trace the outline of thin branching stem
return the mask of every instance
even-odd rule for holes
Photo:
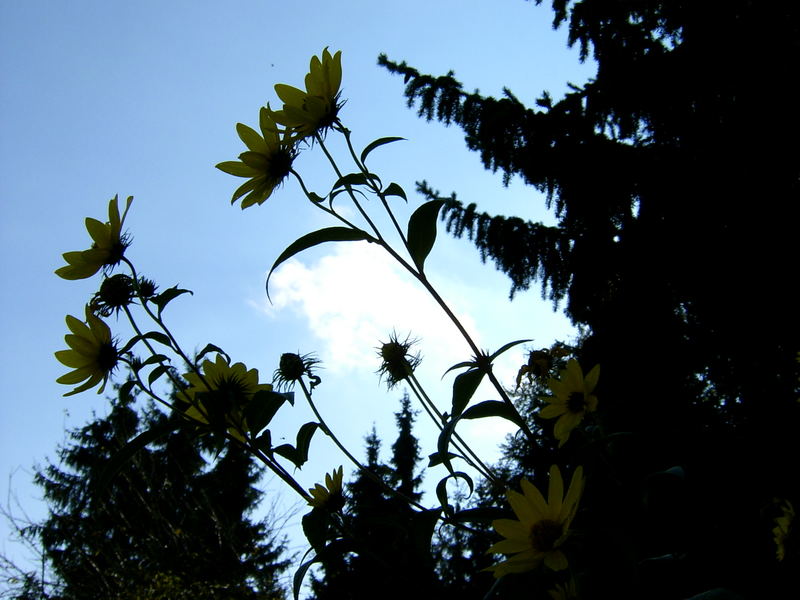
[[[497,479],[491,472],[489,468],[472,449],[470,445],[454,430],[453,435],[454,440],[451,442],[456,449],[464,455],[470,455],[463,457],[469,464],[494,484],[498,483]],[[418,397],[423,405],[429,404],[431,408],[439,419],[437,425],[441,431],[444,427],[443,424],[445,420],[444,416],[438,409],[425,392],[423,387],[416,377],[412,372],[409,377],[409,384],[414,392]]]
[[[304,380],[300,379],[299,382],[309,405],[324,431],[345,456],[363,473],[389,493],[398,497],[422,511],[428,510],[416,501],[388,485],[384,480],[360,463],[350,451],[345,447],[327,424],[318,410],[313,400]]]

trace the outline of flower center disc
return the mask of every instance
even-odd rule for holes
[[[585,397],[583,392],[572,392],[569,396],[567,403],[567,407],[570,412],[574,413],[578,413],[584,411],[586,406]]]
[[[547,552],[553,549],[563,533],[563,529],[562,525],[554,521],[548,519],[544,519],[535,523],[532,527],[529,535],[532,546],[535,550],[542,552]]]

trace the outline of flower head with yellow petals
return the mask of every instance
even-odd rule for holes
[[[54,353],[58,361],[74,370],[56,379],[58,383],[72,385],[85,382],[64,395],[69,396],[89,389],[102,382],[98,393],[102,392],[108,377],[116,366],[119,359],[118,349],[112,338],[110,329],[102,320],[93,314],[87,305],[85,312],[86,318],[85,323],[70,315],[66,316],[66,323],[72,333],[64,336],[69,349]]]
[[[63,257],[68,264],[56,270],[56,274],[65,279],[72,280],[84,279],[92,276],[104,267],[112,267],[120,262],[129,243],[128,239],[122,233],[122,226],[133,198],[128,196],[124,213],[120,216],[117,195],[109,203],[108,213],[110,219],[104,223],[92,218],[86,218],[85,222],[86,228],[93,242],[91,248],[87,250],[63,253]]]
[[[249,369],[242,363],[231,364],[219,353],[215,361],[205,360],[202,365],[202,374],[195,372],[186,373],[184,377],[191,385],[183,392],[190,405],[184,412],[187,417],[204,424],[226,423],[230,433],[238,439],[243,440],[242,432],[249,431],[242,411],[258,391],[272,391],[272,385],[259,383],[258,370]]]
[[[234,192],[231,200],[232,204],[242,197],[241,208],[245,209],[255,204],[261,204],[269,198],[276,187],[278,187],[291,172],[292,163],[297,153],[286,132],[281,132],[277,127],[269,109],[261,107],[259,120],[260,134],[251,128],[241,123],[237,123],[237,133],[248,149],[239,155],[239,161],[224,161],[215,166],[222,171],[235,176],[249,179]]]
[[[325,479],[325,486],[317,483],[314,488],[310,488],[309,491],[311,498],[307,503],[312,507],[326,510],[331,512],[335,512],[339,510],[344,506],[345,500],[342,487],[343,473],[343,469],[341,466],[334,470],[332,474],[326,474]]]
[[[488,552],[513,555],[510,558],[487,569],[493,571],[496,578],[512,573],[520,573],[532,570],[543,564],[552,570],[564,570],[567,566],[567,558],[560,549],[570,533],[570,526],[577,510],[584,484],[582,467],[578,467],[573,475],[565,498],[563,494],[563,480],[558,467],[554,465],[550,470],[550,478],[547,502],[535,486],[526,479],[521,479],[522,494],[512,490],[507,490],[507,498],[518,520],[508,519],[495,520],[492,524],[495,530],[506,538],[490,547]]]
[[[577,360],[571,359],[560,373],[560,379],[550,379],[548,385],[554,395],[541,398],[550,404],[540,410],[539,416],[546,419],[558,417],[554,430],[554,434],[561,447],[568,439],[572,430],[582,421],[587,412],[594,412],[597,408],[598,400],[594,392],[599,376],[599,365],[595,365],[585,377]]]
[[[327,129],[336,123],[338,113],[342,105],[340,101],[340,87],[342,76],[341,51],[338,51],[332,56],[326,47],[322,54],[322,58],[315,56],[311,59],[309,72],[305,78],[306,91],[284,84],[275,84],[275,91],[283,103],[283,109],[273,113],[274,120],[293,132],[294,138],[299,139],[325,133]]]

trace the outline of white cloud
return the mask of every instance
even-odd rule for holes
[[[454,326],[418,282],[378,247],[366,244],[341,244],[329,255],[309,266],[293,258],[277,270],[270,281],[272,304],[264,309],[276,318],[283,310],[291,310],[307,318],[309,329],[322,341],[324,349],[319,352],[327,370],[339,374],[373,365],[377,368],[376,348],[394,331],[403,338],[407,335],[419,339],[424,358],[440,368],[440,373],[451,364],[469,358],[469,349]],[[474,323],[468,315],[459,314],[468,329],[474,330]]]
[[[376,245],[354,243],[337,245],[332,253],[307,264],[296,259],[289,260],[274,273],[270,281],[271,306],[265,301],[258,307],[272,318],[280,319],[288,310],[307,322],[308,330],[318,339],[317,352],[327,373],[335,378],[375,372],[379,366],[377,347],[394,331],[403,338],[407,335],[419,339],[418,349],[424,358],[416,374],[441,411],[449,411],[453,372],[442,380],[443,372],[452,365],[471,358],[471,351],[451,321],[417,281]],[[564,340],[569,329],[563,316],[554,315],[546,303],[529,295],[522,301],[508,302],[506,280],[492,270],[472,263],[457,270],[435,271],[432,277],[454,312],[480,348],[494,350],[511,340],[536,337],[536,345],[549,344],[556,336]],[[464,422],[462,429],[469,439],[490,456],[512,427],[508,422],[498,419],[486,419],[479,422]],[[503,385],[511,386],[518,368],[524,361],[524,346],[520,345],[506,353],[495,362],[493,371]],[[485,378],[472,402],[498,398],[498,394]],[[482,325],[485,338],[479,335],[476,321]]]

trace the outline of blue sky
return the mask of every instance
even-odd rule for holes
[[[212,168],[217,162],[234,159],[243,148],[234,130],[236,121],[256,126],[259,107],[270,100],[275,105],[274,83],[301,86],[310,57],[326,47],[343,52],[343,119],[361,148],[377,137],[398,135],[408,139],[374,152],[373,169],[387,181],[397,181],[409,194],[409,206],[397,208],[405,219],[421,199],[413,193],[415,180],[427,180],[436,188],[495,212],[548,221],[541,195],[515,181],[503,189],[500,175],[484,172],[477,155],[467,152],[459,130],[419,119],[402,98],[403,81],[375,65],[379,52],[437,75],[452,69],[467,89],[498,96],[505,85],[529,105],[546,89],[556,96],[594,74],[567,46],[564,31],[552,32],[550,9],[520,0],[412,0],[400,4],[358,0],[295,3],[247,0],[231,3],[203,1],[32,1],[0,3],[0,244],[0,316],[3,334],[0,365],[0,493],[5,502],[10,488],[33,518],[42,517],[44,509],[30,481],[31,466],[53,457],[66,429],[83,425],[93,412],[106,414],[107,401],[92,391],[66,399],[55,379],[66,371],[52,355],[64,347],[65,314],[79,315],[99,281],[66,282],[54,276],[63,252],[86,248],[85,216],[104,219],[109,197],[136,197],[126,224],[134,239],[129,254],[141,272],[165,287],[177,284],[195,291],[168,307],[168,323],[189,352],[212,341],[269,379],[282,351],[316,352],[323,361],[323,384],[314,395],[322,411],[357,453],[374,421],[388,446],[393,438],[392,415],[403,389],[386,392],[375,376],[374,347],[394,329],[421,338],[422,376],[446,410],[450,380],[439,381],[444,367],[469,357],[446,321],[402,272],[364,245],[329,246],[302,255],[275,273],[272,306],[262,290],[266,271],[284,247],[309,230],[332,224],[306,203],[295,183],[290,181],[262,206],[242,211],[228,202],[239,180]],[[571,335],[566,320],[533,290],[508,303],[509,281],[480,260],[468,242],[441,237],[428,262],[429,275],[485,348],[496,348],[512,339],[533,338],[541,345]],[[311,463],[297,478],[306,487],[343,461],[321,436],[312,447]],[[333,180],[319,152],[306,151],[295,166],[320,191]],[[292,439],[298,425],[313,418],[300,406],[280,415],[272,437]],[[503,439],[503,427],[473,431],[475,444],[489,451]],[[508,381],[519,365],[519,353],[497,368]],[[4,525],[0,524],[0,550],[15,552]],[[111,319],[109,325],[122,336],[125,327]]]

